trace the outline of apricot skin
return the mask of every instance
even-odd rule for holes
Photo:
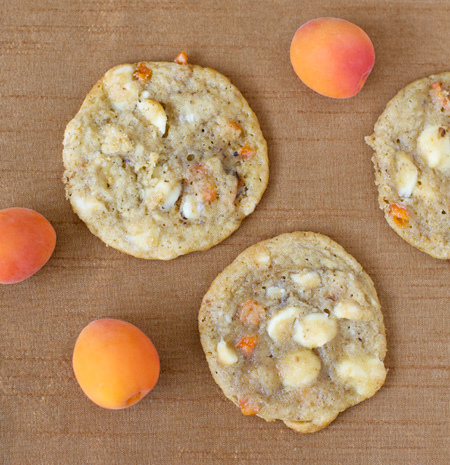
[[[156,384],[159,377],[160,365],[158,354],[152,342],[140,329],[130,323],[114,319],[100,319],[92,322],[83,329],[77,339],[73,354],[73,368],[77,381],[87,397],[99,406],[110,409],[121,409],[133,405],[142,399]]]
[[[349,98],[355,95],[360,91],[372,69],[375,61],[375,54],[372,42],[366,33],[360,28],[354,24],[345,20],[336,18],[319,18],[310,21],[299,28],[295,34],[291,44],[290,53],[291,62],[295,72],[305,85],[322,95],[335,98]]]
[[[0,210],[0,284],[7,284],[17,283],[26,279],[42,268],[49,259],[54,251],[56,240],[56,234],[51,224],[39,213],[30,209],[14,207]]]

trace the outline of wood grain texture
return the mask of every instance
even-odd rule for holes
[[[15,465],[79,464],[262,465],[304,463],[321,465],[386,464],[445,465],[450,454],[450,266],[410,247],[389,228],[377,206],[370,151],[362,137],[371,133],[375,120],[396,91],[416,78],[450,69],[450,52],[446,43],[450,5],[443,1],[323,1],[271,0],[230,1],[64,0],[1,0],[0,13],[0,207],[21,206],[37,209],[51,221],[57,232],[57,247],[51,260],[37,275],[20,284],[0,287],[0,463]],[[73,117],[91,86],[113,65],[142,60],[170,60],[185,49],[191,62],[220,70],[242,91],[257,115],[268,142],[271,171],[269,187],[258,208],[229,239],[209,251],[196,253],[165,263],[134,259],[102,245],[72,212],[63,195],[61,154],[64,126]],[[295,230],[310,230],[327,234],[353,255],[373,278],[381,301],[387,329],[389,373],[385,387],[373,398],[345,412],[325,431],[303,437],[276,423],[242,415],[222,394],[211,378],[199,341],[196,319],[201,300],[213,278],[247,246],[280,233]],[[71,357],[76,335],[91,320],[105,316],[126,319],[146,332],[158,348],[162,363],[161,379],[153,392],[138,405],[123,411],[107,411],[93,405],[78,388],[72,372]],[[302,86],[289,64],[289,44],[296,29],[310,18],[334,15],[354,22],[366,30],[376,46],[376,65],[361,94],[343,102],[322,97]]]

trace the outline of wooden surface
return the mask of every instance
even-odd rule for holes
[[[370,150],[363,141],[389,99],[402,87],[416,78],[450,69],[448,38],[449,3],[436,1],[251,1],[41,0],[1,0],[0,11],[0,207],[25,206],[40,211],[54,224],[58,238],[55,253],[45,268],[22,284],[0,287],[0,463],[13,465],[82,464],[133,464],[175,465],[232,464],[265,465],[303,463],[318,465],[377,464],[445,465],[450,454],[450,369],[450,266],[410,247],[389,228],[377,206]],[[182,49],[187,51],[190,62],[218,69],[238,86],[258,116],[269,147],[271,174],[269,187],[255,213],[229,239],[209,251],[196,253],[165,263],[135,259],[104,246],[72,212],[64,197],[61,155],[63,131],[91,87],[112,65],[143,60],[172,60]],[[223,395],[211,377],[199,341],[196,319],[201,300],[213,278],[247,246],[276,234],[296,230],[321,231],[340,243],[363,265],[376,284],[385,317],[389,350],[386,362],[390,370],[385,387],[373,398],[343,413],[328,429],[312,435],[297,435],[279,422],[268,423],[256,417],[244,417]],[[129,320],[149,335],[158,349],[163,364],[160,380],[153,392],[137,405],[124,411],[107,411],[95,406],[82,393],[72,374],[71,357],[76,336],[87,323],[102,316]],[[376,66],[359,96],[343,102],[322,97],[305,88],[293,73],[289,60],[289,44],[296,29],[307,20],[321,16],[338,16],[363,26],[375,44]]]

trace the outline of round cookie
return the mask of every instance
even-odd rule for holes
[[[199,328],[202,345],[213,377],[228,398],[246,414],[255,414],[269,421],[280,420],[297,432],[306,433],[318,431],[333,421],[340,412],[372,396],[384,383],[386,372],[383,362],[386,352],[386,341],[382,313],[373,283],[354,258],[347,254],[343,248],[326,236],[308,232],[294,232],[261,242],[246,249],[215,279],[203,300],[199,314]]]
[[[365,140],[375,151],[373,158],[379,204],[390,226],[408,243],[434,257],[441,259],[450,259],[450,85],[450,73],[443,73],[418,80],[403,88],[388,104],[375,125],[374,133]]]
[[[65,171],[66,194],[74,210],[92,232],[108,245],[139,258],[167,260],[194,251],[205,250],[222,241],[238,228],[244,217],[252,213],[265,190],[268,180],[267,146],[255,115],[237,88],[225,77],[212,69],[166,62],[143,62],[118,66],[108,71],[89,93],[76,116],[68,125],[65,132],[63,156]]]

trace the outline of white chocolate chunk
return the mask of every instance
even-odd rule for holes
[[[322,313],[314,313],[305,316],[305,317],[295,323],[293,339],[306,348],[313,348],[320,347],[324,345],[335,337],[337,333],[338,327],[336,320],[327,316],[329,315]]]
[[[326,258],[325,257],[322,261],[322,265],[326,268],[333,270],[338,268],[338,266],[337,262],[334,261]]]
[[[255,256],[255,260],[257,264],[262,266],[266,265],[267,266],[271,264],[271,258],[269,253],[264,251]]]
[[[127,153],[133,150],[133,146],[127,134],[121,129],[113,125],[109,124],[104,127],[104,139],[101,148],[103,153],[106,154]]]
[[[223,365],[230,366],[236,364],[238,361],[238,355],[235,349],[229,345],[223,340],[218,343],[217,348],[218,359]]]
[[[167,116],[164,109],[160,103],[150,99],[146,99],[140,102],[139,102],[137,106],[139,110],[148,122],[158,128],[161,135],[165,133],[167,121]]]
[[[182,123],[186,122],[190,123],[194,122],[196,118],[195,115],[196,114],[191,113],[185,114],[187,115],[181,114],[179,117],[179,121]]]
[[[450,166],[450,139],[447,128],[444,128],[446,132],[444,136],[441,136],[442,127],[438,125],[433,125],[425,128],[419,136],[417,140],[417,149],[419,154],[425,162],[430,168],[436,168],[440,170],[447,170]]]
[[[335,370],[338,377],[344,384],[355,389],[358,394],[365,397],[370,397],[380,388],[384,381],[386,376],[386,370],[383,363],[376,356],[367,354],[361,354],[357,357],[350,357],[346,356],[337,363]]]
[[[337,303],[333,308],[333,312],[334,316],[340,319],[346,319],[356,321],[364,321],[369,320],[371,316],[369,312],[356,302],[351,300],[346,300]],[[373,306],[376,302],[372,304]]]
[[[318,287],[321,283],[321,281],[319,273],[315,271],[305,271],[307,272],[302,272],[290,275],[293,282],[305,289],[312,289]]]
[[[300,309],[296,307],[288,307],[280,311],[270,318],[267,325],[267,332],[271,339],[276,342],[280,342],[284,339],[289,339],[291,335],[292,330],[295,319],[300,315]]]
[[[154,187],[148,187],[144,188],[143,196],[148,209],[154,210],[159,204],[164,211],[170,209],[177,200],[181,192],[181,182],[175,182],[168,179],[160,179]]]
[[[418,173],[417,168],[412,160],[405,152],[399,151],[397,154],[397,172],[395,178],[395,183],[396,183],[398,192],[401,197],[410,197],[417,183]]]
[[[159,230],[156,228],[151,228],[146,231],[141,233],[135,234],[130,234],[126,235],[126,237],[130,243],[134,245],[137,249],[141,249],[148,250],[152,247],[157,245],[159,241]]]
[[[198,219],[200,216],[202,210],[202,206],[201,202],[197,201],[197,198],[193,195],[186,195],[183,199],[180,210],[182,215],[186,218],[190,220]]]
[[[283,296],[286,292],[286,290],[277,286],[270,286],[266,291],[266,295],[268,298],[275,299],[279,299],[283,297]]]
[[[160,206],[164,210],[170,210],[178,199],[180,195],[182,188],[182,184],[183,183],[179,182],[172,186],[170,191],[167,194],[164,203]]]
[[[310,350],[304,349],[287,354],[277,365],[282,382],[285,387],[296,388],[307,386],[311,384],[319,375],[321,368],[321,362],[319,357]]]
[[[130,65],[125,65],[118,68],[108,71],[103,78],[103,84],[114,110],[118,112],[133,111],[137,102],[139,91],[139,86],[137,81],[133,80],[132,75],[135,69]]]
[[[82,217],[88,217],[94,213],[105,209],[105,204],[102,202],[92,197],[87,197],[75,194],[72,194],[71,199],[70,197],[71,202],[74,206],[78,214]]]

